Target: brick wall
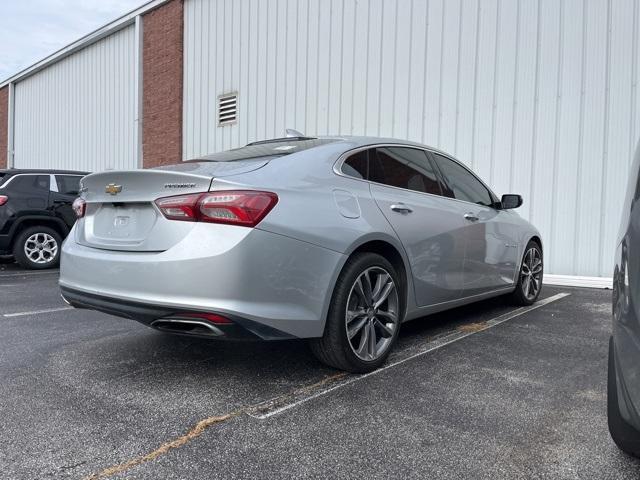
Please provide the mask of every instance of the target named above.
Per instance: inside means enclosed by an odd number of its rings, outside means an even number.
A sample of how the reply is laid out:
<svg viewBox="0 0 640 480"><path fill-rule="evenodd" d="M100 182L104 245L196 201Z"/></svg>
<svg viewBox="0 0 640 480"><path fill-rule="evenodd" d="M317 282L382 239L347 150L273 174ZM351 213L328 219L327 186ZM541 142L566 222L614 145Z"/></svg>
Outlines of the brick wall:
<svg viewBox="0 0 640 480"><path fill-rule="evenodd" d="M183 81L183 0L174 0L143 16L143 119L142 123L143 147L143 164L145 168L176 163L182 160L182 105Z"/></svg>
<svg viewBox="0 0 640 480"><path fill-rule="evenodd" d="M8 125L8 87L6 86L0 89L0 168L7 168L7 147L8 135L7 131Z"/></svg>

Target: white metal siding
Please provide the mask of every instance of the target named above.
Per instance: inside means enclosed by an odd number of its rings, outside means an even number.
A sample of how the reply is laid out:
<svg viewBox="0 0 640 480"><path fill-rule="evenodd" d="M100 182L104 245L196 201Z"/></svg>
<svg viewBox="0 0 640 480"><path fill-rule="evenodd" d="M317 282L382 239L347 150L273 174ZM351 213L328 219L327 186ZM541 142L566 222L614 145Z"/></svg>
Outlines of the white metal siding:
<svg viewBox="0 0 640 480"><path fill-rule="evenodd" d="M96 171L107 169L125 169L136 168L134 128L135 112L135 93L134 59L135 45L134 26L130 26L89 46L17 83L15 87L15 98L14 165L18 168L51 168Z"/></svg>
<svg viewBox="0 0 640 480"><path fill-rule="evenodd" d="M499 193L522 193L526 202L519 212L539 227L546 243L548 273L588 276L611 276L612 257L631 152L640 132L640 101L637 90L639 54L640 1L626 0L272 0L186 0L185 7L184 158L238 146L249 141L282 135L287 126L309 134L381 135L420 141L447 150L468 164ZM215 121L217 95L237 90L239 101L238 124L218 128Z"/></svg>

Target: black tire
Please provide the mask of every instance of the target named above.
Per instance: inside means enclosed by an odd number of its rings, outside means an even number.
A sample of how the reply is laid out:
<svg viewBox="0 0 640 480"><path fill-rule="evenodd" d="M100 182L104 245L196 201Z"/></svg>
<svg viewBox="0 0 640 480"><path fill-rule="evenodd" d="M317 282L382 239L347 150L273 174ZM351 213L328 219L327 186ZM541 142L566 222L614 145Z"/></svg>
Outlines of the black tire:
<svg viewBox="0 0 640 480"><path fill-rule="evenodd" d="M531 240L527 245L524 251L523 258L521 262L520 270L518 272L518 279L516 287L509 297L510 303L520 306L527 306L531 305L537 301L542 290L542 285L544 273L544 259L542 249L538 242ZM530 249L534 249L539 253L539 257L542 262L541 266L542 268L539 275L539 287L534 296L527 296L524 291L525 289L523 285L525 278L523 275L523 270L525 267L525 260Z"/></svg>
<svg viewBox="0 0 640 480"><path fill-rule="evenodd" d="M13 250L15 260L23 267L28 269L41 270L55 267L59 265L60 253L62 243L62 239L59 233L49 227L41 226L34 226L26 229L19 233L14 243ZM41 263L35 261L26 254L25 249L25 245L32 236L37 234L46 235L54 241L56 247L54 255L48 255L42 254L47 257Z"/></svg>
<svg viewBox="0 0 640 480"><path fill-rule="evenodd" d="M611 337L609 345L608 376L607 401L608 427L612 438L616 444L621 450L629 455L636 457L640 457L640 432L626 422L620 413L619 406L614 354L614 347L613 340Z"/></svg>
<svg viewBox="0 0 640 480"><path fill-rule="evenodd" d="M1 255L0 258L0 265L3 264L11 264L15 262L13 255Z"/></svg>
<svg viewBox="0 0 640 480"><path fill-rule="evenodd" d="M335 368L354 373L363 373L372 371L379 367L385 362L397 339L402 321L404 317L404 295L398 275L391 263L379 254L364 252L353 255L347 262L337 280L332 297L325 327L324 335L320 338L310 340L310 347L315 356L323 363ZM392 336L379 335L379 340L385 341L384 350L380 352L380 356L372 360L364 360L356 354L347 335L347 304L350 300L351 293L357 280L367 271L382 273L383 269L393 280L396 293L392 300L390 295L384 308L396 311L396 320ZM367 319L366 314L361 317L364 321L371 322L376 332L381 334L381 328L375 324L377 316ZM360 328L360 335L364 335L365 326ZM396 304L390 307L392 301ZM358 337L353 337L355 342Z"/></svg>

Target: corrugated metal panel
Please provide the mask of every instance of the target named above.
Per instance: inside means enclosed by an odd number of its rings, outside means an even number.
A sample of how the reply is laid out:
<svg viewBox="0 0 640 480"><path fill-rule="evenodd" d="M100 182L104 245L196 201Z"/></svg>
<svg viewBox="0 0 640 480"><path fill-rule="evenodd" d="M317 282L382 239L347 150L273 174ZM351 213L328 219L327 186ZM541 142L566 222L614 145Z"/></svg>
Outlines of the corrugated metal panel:
<svg viewBox="0 0 640 480"><path fill-rule="evenodd" d="M640 100L637 90L638 79L640 7L635 0L273 0L186 0L185 13L184 158L235 147L251 141L282 135L286 126L311 134L359 134L392 136L420 141L449 151L475 169L499 193L518 192L526 198L521 214L539 226L546 242L548 272L565 275L610 276L614 246L628 165L640 131ZM238 123L232 127L215 126L216 99L221 93L238 91L239 104Z"/></svg>
<svg viewBox="0 0 640 480"><path fill-rule="evenodd" d="M130 26L83 49L16 84L15 89L15 120L14 143L16 168L53 168L97 171L107 169L121 169L136 168L134 131L135 111L134 91L135 87L134 62L135 41L134 26Z"/></svg>

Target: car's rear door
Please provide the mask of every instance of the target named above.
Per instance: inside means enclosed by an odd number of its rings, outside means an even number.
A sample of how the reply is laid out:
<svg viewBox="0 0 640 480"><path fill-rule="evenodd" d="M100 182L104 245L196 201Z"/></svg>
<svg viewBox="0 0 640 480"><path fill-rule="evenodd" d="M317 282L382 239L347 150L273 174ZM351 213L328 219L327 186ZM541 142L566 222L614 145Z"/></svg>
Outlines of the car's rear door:
<svg viewBox="0 0 640 480"><path fill-rule="evenodd" d="M473 296L514 285L518 262L518 225L511 212L500 210L495 197L481 181L466 168L456 161L432 151L431 156L442 173L444 180L445 195L455 200L464 220L464 230L466 238L466 246L464 276L464 297Z"/></svg>
<svg viewBox="0 0 640 480"><path fill-rule="evenodd" d="M7 178L0 189L0 194L7 197L6 203L2 206L2 211L0 215L2 222L0 234L9 234L16 222L20 221L20 217L33 216L41 216L47 207L49 199L49 175L30 173L20 173Z"/></svg>
<svg viewBox="0 0 640 480"><path fill-rule="evenodd" d="M3 194L8 195L8 200L6 204L14 214L27 215L42 215L42 212L47 209L49 198L50 180L49 175L43 174L24 174L20 173L10 178L3 186Z"/></svg>
<svg viewBox="0 0 640 480"><path fill-rule="evenodd" d="M463 232L464 220L452 206L451 202L442 196L441 186L434 167L424 150L415 148L389 146L369 150L369 177L372 196L402 242L409 260L414 283L416 301L419 306L433 305L458 299L462 294L465 241Z"/></svg>

